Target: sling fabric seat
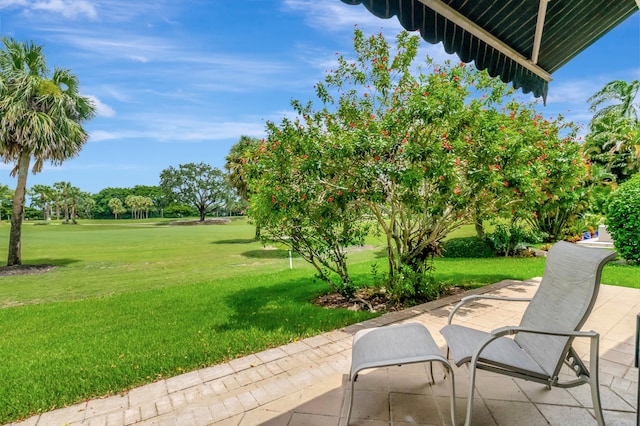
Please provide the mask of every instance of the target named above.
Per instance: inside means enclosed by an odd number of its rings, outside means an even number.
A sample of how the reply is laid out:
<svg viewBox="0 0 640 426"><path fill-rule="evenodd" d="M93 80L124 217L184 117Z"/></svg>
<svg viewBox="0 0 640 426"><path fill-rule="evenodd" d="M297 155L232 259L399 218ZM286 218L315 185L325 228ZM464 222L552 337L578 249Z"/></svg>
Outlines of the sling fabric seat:
<svg viewBox="0 0 640 426"><path fill-rule="evenodd" d="M599 248L588 248L565 242L558 242L548 252L543 278L533 298L529 299L477 295L465 297L455 306L448 318L448 324L440 331L447 343L448 349L456 365L468 364L470 371L470 384L466 415L466 425L471 425L476 369L482 369L544 384L549 388L553 386L565 388L589 383L596 419L600 425L604 424L599 392L598 366L599 334L593 331L580 331L594 306L599 289L602 269L607 262L617 256L616 252ZM464 305L479 299L492 299L529 302L519 326L509 326L486 332L452 323L457 311ZM575 338L590 338L589 370L571 346ZM575 380L560 383L559 374L564 363L578 376Z"/></svg>

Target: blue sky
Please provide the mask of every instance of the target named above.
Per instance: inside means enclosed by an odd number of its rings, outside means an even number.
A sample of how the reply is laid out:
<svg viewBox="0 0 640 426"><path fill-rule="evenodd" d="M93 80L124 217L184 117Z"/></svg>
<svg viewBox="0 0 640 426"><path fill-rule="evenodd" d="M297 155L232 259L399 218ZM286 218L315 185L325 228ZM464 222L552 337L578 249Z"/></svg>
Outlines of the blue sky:
<svg viewBox="0 0 640 426"><path fill-rule="evenodd" d="M38 175L29 175L27 186L67 181L87 192L95 193L106 187L132 187L136 185L158 185L160 172L167 167L192 162L204 162L221 169L230 147L242 134L262 138L266 121L279 121L285 115L291 114L290 101L294 99L305 101L314 99L313 86L335 62L335 52L349 54L354 23L367 33L382 32L392 38L401 28L396 19L382 20L374 17L362 6L348 6L336 0L0 0L0 34L22 41L30 40L43 45L49 67L70 68L80 79L82 93L93 98L99 108L97 117L85 125L91 137L79 156L58 167L48 166ZM546 107L538 107L544 116L562 115L587 126L591 116L586 99L613 79L631 80L640 78L640 12L630 18L553 75ZM440 46L423 44L421 55L430 54L438 63L450 57ZM9 176L10 165L0 164L0 183L15 188L15 180Z"/></svg>

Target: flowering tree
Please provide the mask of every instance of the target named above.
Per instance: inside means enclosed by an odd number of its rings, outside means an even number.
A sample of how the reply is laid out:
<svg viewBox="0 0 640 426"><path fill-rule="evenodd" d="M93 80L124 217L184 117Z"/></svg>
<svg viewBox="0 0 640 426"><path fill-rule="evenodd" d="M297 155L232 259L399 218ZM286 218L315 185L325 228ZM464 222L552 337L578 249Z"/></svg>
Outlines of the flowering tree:
<svg viewBox="0 0 640 426"><path fill-rule="evenodd" d="M249 214L260 227L262 239L287 245L316 268L319 278L330 284L337 291L349 298L353 296L355 288L347 269L347 246L362 244L368 228L356 196L349 185L348 176L342 175L344 155L328 134L324 134L320 127L323 123L322 115L308 116L309 108L294 102L294 107L301 116L307 117L306 125L286 119L279 126L269 122L267 129L268 136L254 153L254 157L243 160L249 170L248 188L251 195Z"/></svg>
<svg viewBox="0 0 640 426"><path fill-rule="evenodd" d="M450 232L463 224L499 215L521 217L547 216L538 206L558 196L575 177L563 177L574 166L579 167L575 143L559 139L561 121L543 121L532 109L515 101L506 85L464 64L435 65L427 58L425 70L415 65L419 39L404 32L398 34L394 53L382 35L367 37L357 28L354 33L355 61L338 55L337 65L315 89L323 108L314 109L312 104L292 103L298 118L268 125L268 137L252 158L246 160L251 169L249 187L252 194L250 213L271 237L289 245L312 263L316 261L341 276L343 288L349 282L344 255L346 246L362 241L366 227L365 214L374 220L387 242L390 289L401 298L420 298L428 285L429 260L439 252L441 242Z"/></svg>
<svg viewBox="0 0 640 426"><path fill-rule="evenodd" d="M482 235L482 219L502 217L533 217L541 194L534 190L534 181L543 179L541 174L555 167L541 150L562 151L558 137L562 121L545 122L531 108L513 100L511 88L462 63L458 65L434 65L427 59L428 72L414 66L418 39L402 32L397 39L397 51L394 55L381 35L367 38L357 29L353 40L358 59L350 62L340 55L337 69L329 73L324 83L318 85L317 94L325 106L326 128L341 145L346 138L357 146L354 155L346 159L345 173L350 173L361 200L373 214L387 239L390 282L407 282L408 274L417 273L421 278L429 266L427 260L439 252L440 242L453 230L473 219ZM410 297L419 292L422 284L419 279L400 291Z"/></svg>
<svg viewBox="0 0 640 426"><path fill-rule="evenodd" d="M537 230L547 235L550 240L561 238L569 226L586 206L586 197L583 185L587 171L580 144L575 140L576 128L573 124L564 122L563 118L545 119L531 106L509 101L501 110L478 111L475 115L476 121L470 132L466 157L467 176L473 189L476 228L482 237L482 220L504 218L510 219L514 222L522 220Z"/></svg>

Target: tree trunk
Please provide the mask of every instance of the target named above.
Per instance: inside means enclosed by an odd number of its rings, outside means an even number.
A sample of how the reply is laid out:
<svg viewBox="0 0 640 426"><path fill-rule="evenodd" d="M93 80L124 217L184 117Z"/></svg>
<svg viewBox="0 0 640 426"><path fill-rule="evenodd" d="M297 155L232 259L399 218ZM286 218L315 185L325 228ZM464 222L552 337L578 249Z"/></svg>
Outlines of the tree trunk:
<svg viewBox="0 0 640 426"><path fill-rule="evenodd" d="M47 205L44 194L41 194L40 200L42 208L43 220L46 221L47 221Z"/></svg>
<svg viewBox="0 0 640 426"><path fill-rule="evenodd" d="M64 203L63 207L64 209L64 214L65 218L64 219L65 223L68 223L69 221L69 207L68 200L66 195L65 193L63 197Z"/></svg>
<svg viewBox="0 0 640 426"><path fill-rule="evenodd" d="M7 266L21 265L21 229L24 216L24 212L26 189L26 184L30 162L30 153L23 151L19 158L17 178L17 183L13 199L13 208L11 220Z"/></svg>
<svg viewBox="0 0 640 426"><path fill-rule="evenodd" d="M72 202L71 219L73 224L76 224L77 222L76 217L76 213L77 199L75 195L74 194L72 198Z"/></svg>
<svg viewBox="0 0 640 426"><path fill-rule="evenodd" d="M477 236L478 239L483 240L485 239L485 235L483 225L483 221L481 218L481 213L480 209L477 204L475 207L474 222L475 229Z"/></svg>
<svg viewBox="0 0 640 426"><path fill-rule="evenodd" d="M484 240L485 236L484 230L483 227L483 223L481 219L476 218L474 222L475 226L475 228L478 239L483 240Z"/></svg>

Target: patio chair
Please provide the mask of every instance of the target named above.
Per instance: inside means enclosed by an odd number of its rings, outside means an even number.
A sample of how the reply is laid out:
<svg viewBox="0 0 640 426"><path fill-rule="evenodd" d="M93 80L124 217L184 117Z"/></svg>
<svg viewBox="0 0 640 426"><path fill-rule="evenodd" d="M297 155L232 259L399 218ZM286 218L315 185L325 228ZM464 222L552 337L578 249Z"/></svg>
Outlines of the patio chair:
<svg viewBox="0 0 640 426"><path fill-rule="evenodd" d="M588 383L591 388L593 407L598 425L604 424L599 392L598 366L599 334L594 331L580 331L594 305L598 293L602 270L605 264L616 256L616 252L599 248L588 248L565 242L558 242L549 250L543 278L533 298L529 299L475 295L463 298L450 313L447 324L441 331L456 365L468 364L470 371L470 383L466 414L466 426L471 424L476 371L480 369L541 383L549 387L568 388ZM452 324L455 315L464 304L483 298L516 301L530 301L518 326L508 326L486 332L463 326ZM590 342L589 370L572 347L575 338L589 338ZM564 363L577 375L576 379L560 383L559 374Z"/></svg>

